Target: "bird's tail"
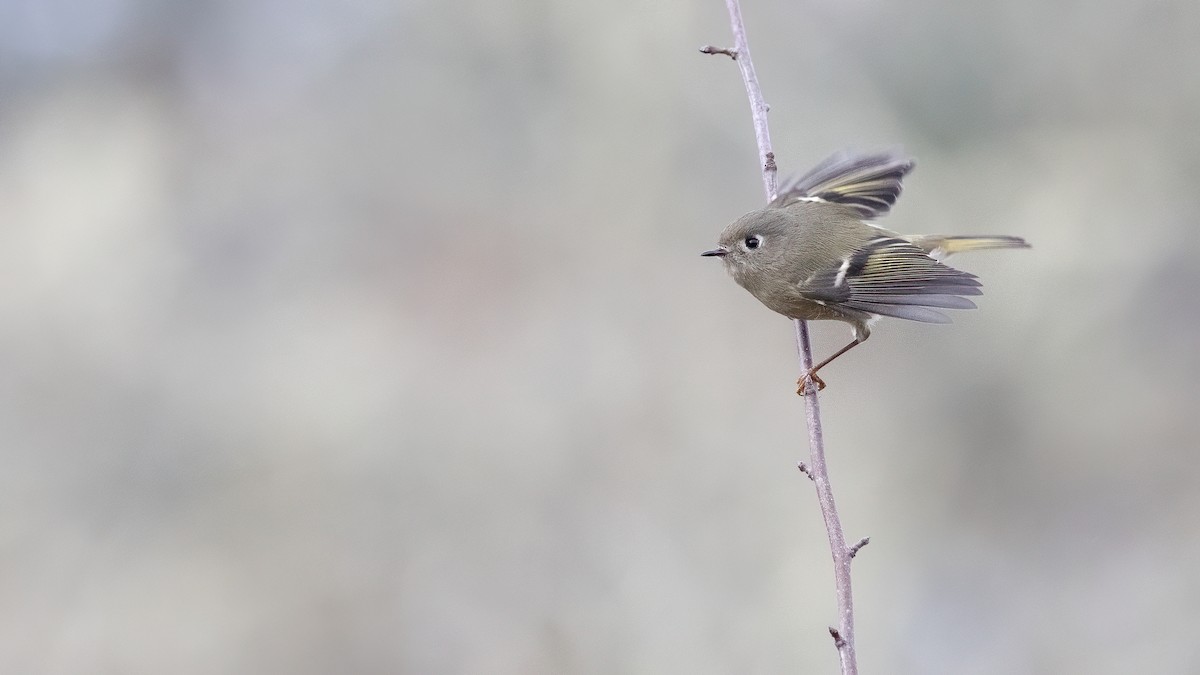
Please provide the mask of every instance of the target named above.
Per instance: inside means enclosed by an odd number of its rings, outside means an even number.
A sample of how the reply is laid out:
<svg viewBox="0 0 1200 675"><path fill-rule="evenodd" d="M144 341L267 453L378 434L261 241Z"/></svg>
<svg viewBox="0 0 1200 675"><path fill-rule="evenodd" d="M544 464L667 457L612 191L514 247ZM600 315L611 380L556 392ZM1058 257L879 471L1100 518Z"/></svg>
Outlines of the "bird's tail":
<svg viewBox="0 0 1200 675"><path fill-rule="evenodd" d="M929 255L936 259L941 259L955 253L993 249L1031 248L1023 238L1004 235L982 236L918 235L907 238L911 243L925 251Z"/></svg>

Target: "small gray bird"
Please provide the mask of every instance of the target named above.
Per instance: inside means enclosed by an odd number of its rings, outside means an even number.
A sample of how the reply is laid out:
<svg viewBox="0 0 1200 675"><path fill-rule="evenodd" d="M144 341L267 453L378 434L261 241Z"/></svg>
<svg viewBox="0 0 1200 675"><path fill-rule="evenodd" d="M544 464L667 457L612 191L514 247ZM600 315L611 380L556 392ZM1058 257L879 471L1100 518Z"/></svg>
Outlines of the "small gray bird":
<svg viewBox="0 0 1200 675"><path fill-rule="evenodd" d="M720 235L719 246L700 255L720 257L735 280L769 308L792 319L845 321L853 326L854 340L804 374L798 381L798 393L802 394L810 381L822 390L826 385L816 372L868 338L872 323L882 316L932 323L949 323L949 317L933 308L968 309L976 306L967 296L981 295L981 284L974 275L944 265L939 260L953 253L987 249L1029 248L1022 238L1010 236L985 236L901 235L866 222L885 214L899 197L903 177L914 167L912 160L889 153L863 155L839 152L804 175L786 184L765 208L748 213L729 225Z"/></svg>

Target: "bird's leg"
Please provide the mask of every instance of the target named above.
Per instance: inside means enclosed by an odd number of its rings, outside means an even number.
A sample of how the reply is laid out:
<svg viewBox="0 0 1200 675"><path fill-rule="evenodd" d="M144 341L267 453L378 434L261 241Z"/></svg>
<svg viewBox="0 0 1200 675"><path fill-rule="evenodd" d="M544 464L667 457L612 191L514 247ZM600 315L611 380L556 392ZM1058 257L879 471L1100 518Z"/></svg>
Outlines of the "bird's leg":
<svg viewBox="0 0 1200 675"><path fill-rule="evenodd" d="M817 391L823 390L826 386L825 382L816 375L817 371L824 367L854 347L860 344L866 340L866 336L861 336L856 333L855 339L826 359L809 370L797 380L797 394L803 396L810 381L817 386Z"/></svg>

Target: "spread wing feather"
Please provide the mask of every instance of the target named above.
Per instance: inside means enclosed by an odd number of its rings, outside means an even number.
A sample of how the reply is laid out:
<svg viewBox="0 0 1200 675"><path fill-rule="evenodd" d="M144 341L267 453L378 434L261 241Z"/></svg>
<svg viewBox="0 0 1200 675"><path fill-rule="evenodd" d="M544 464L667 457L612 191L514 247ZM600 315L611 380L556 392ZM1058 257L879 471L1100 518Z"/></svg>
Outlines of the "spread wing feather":
<svg viewBox="0 0 1200 675"><path fill-rule="evenodd" d="M870 219L884 215L900 196L902 179L914 166L912 160L894 153L860 154L842 151L826 159L807 173L786 183L771 205L782 208L798 202L818 200L846 205L856 209L863 218Z"/></svg>

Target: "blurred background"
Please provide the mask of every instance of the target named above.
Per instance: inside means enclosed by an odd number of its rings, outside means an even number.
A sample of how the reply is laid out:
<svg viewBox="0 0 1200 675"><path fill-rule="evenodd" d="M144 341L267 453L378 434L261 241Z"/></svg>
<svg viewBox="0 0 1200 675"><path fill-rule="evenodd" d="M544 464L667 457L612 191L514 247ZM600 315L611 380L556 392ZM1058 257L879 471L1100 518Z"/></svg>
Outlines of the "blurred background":
<svg viewBox="0 0 1200 675"><path fill-rule="evenodd" d="M0 671L14 673L837 673L837 657L825 628L836 621L831 562L813 487L794 467L808 452L791 325L738 288L714 260L700 258L726 223L764 202L748 106L735 63L696 48L732 43L723 2L306 1L10 0L0 2ZM873 537L854 565L862 673L1200 673L1200 226L1200 4L1193 2L745 1L743 9L783 175L804 170L839 148L905 147L919 162L886 226L902 231L1025 235L1035 248L956 258L986 282L980 308L943 327L884 320L869 343L829 368L822 403L832 476L848 538ZM818 357L844 344L848 327L824 322L813 327Z"/></svg>

